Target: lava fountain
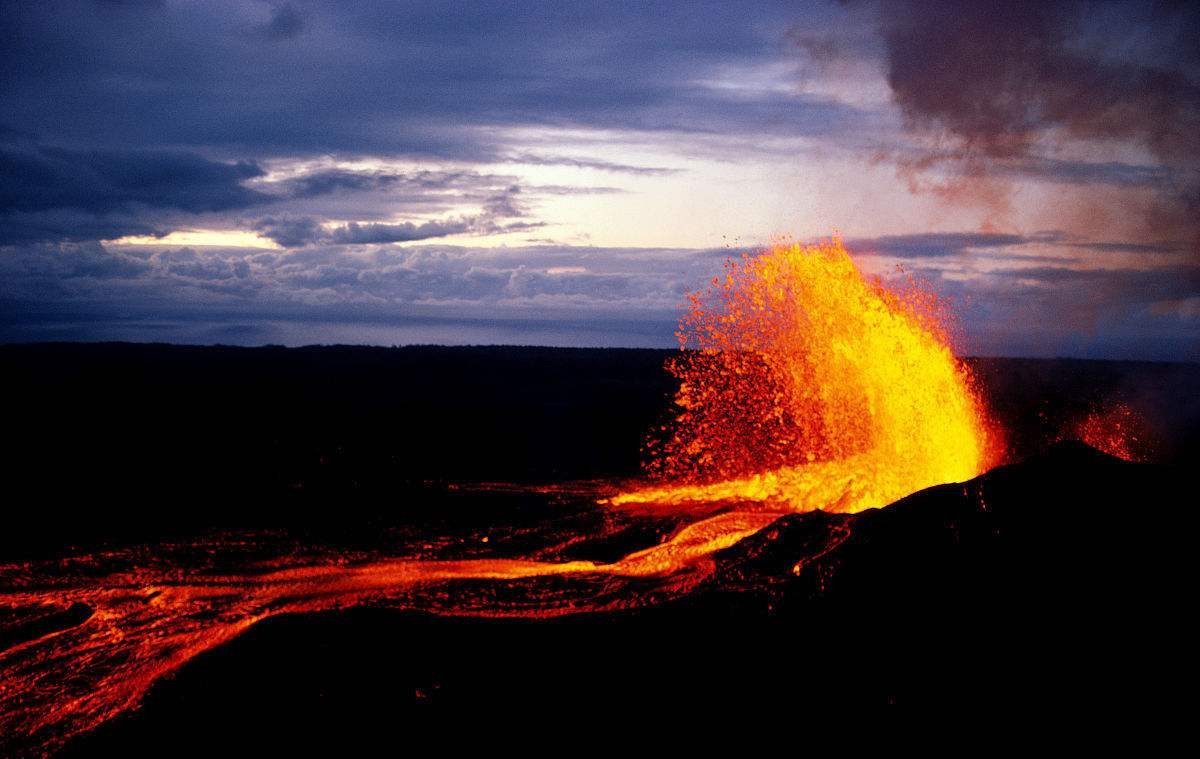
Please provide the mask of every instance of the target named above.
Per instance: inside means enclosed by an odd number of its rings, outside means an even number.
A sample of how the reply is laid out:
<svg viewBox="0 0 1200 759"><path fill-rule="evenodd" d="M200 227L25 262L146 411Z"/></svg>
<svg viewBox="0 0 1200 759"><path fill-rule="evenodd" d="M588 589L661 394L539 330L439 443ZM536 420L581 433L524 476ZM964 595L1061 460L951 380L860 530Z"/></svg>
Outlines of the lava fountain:
<svg viewBox="0 0 1200 759"><path fill-rule="evenodd" d="M718 500L754 501L793 511L853 512L884 505L927 486L964 480L983 472L995 447L968 369L950 352L945 303L911 279L905 287L892 289L863 275L837 238L821 246L777 245L760 255L727 262L724 277L715 277L707 290L692 295L678 334L682 352L667 368L680 380L675 421L661 430L665 435L648 443L652 472L664 483L620 494L613 504L639 503L669 507Z"/></svg>
<svg viewBox="0 0 1200 759"><path fill-rule="evenodd" d="M370 552L277 545L267 533L211 538L181 545L156 544L41 561L0 564L0 632L17 627L21 618L58 620L0 650L0 753L45 753L137 704L155 681L269 616L372 605L458 615L540 617L643 606L688 593L713 573L714 553L754 534L788 511L824 509L843 513L883 505L927 486L971 478L988 464L988 430L969 374L950 351L941 303L916 286L894 290L863 276L838 240L818 246L776 246L759 255L730 262L708 290L694 295L679 328L682 351L667 367L680 380L676 418L650 446L652 482L597 502L612 486L591 493L588 509L606 508L603 535L573 535L554 519L523 536L519 552L489 542L493 555L464 554L463 546L481 544L480 534L464 534L435 548L419 543ZM662 541L610 562L581 560L569 551L576 540L602 538L636 523L647 508L675 527Z"/></svg>

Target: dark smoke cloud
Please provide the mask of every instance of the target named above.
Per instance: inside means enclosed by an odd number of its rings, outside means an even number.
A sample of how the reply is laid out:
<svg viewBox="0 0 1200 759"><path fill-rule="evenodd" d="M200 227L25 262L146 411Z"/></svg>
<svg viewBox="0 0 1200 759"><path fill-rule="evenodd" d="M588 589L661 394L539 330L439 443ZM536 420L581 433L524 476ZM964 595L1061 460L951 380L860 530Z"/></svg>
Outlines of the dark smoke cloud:
<svg viewBox="0 0 1200 759"><path fill-rule="evenodd" d="M967 3L938 0L884 0L879 6L888 82L910 130L941 139L936 151L898 159L903 169L918 176L928 169L951 169L965 181L942 187L950 195L981 195L983 200L1003 203L1004 176L1014 173L1038 174L1073 181L1103 181L1119 185L1152 185L1160 201L1146 212L1146 224L1161 234L1185 236L1196 247L1195 215L1200 209L1200 5L1181 3L1126 4L1022 0L1000 3ZM1039 160L1044 146L1068 140L1136 146L1157 161L1157 167L1126 167L1115 161L1088 167Z"/></svg>
<svg viewBox="0 0 1200 759"><path fill-rule="evenodd" d="M934 258L958 255L972 251L1019 246L1034 243L1059 243L1065 238L1062 233L1050 231L1029 235L990 233L923 233L854 239L846 241L847 246L856 253L863 255L883 255L901 258Z"/></svg>

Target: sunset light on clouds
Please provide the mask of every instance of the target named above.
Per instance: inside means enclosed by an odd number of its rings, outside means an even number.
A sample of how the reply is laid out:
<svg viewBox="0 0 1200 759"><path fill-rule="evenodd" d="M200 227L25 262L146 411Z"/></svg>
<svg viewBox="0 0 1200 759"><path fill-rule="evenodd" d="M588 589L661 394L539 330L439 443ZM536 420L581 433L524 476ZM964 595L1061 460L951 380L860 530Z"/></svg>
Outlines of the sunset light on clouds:
<svg viewBox="0 0 1200 759"><path fill-rule="evenodd" d="M866 270L890 276L899 264L959 303L968 353L1196 360L1200 355L1200 267L1195 219L1200 201L1200 14L1186 4L1010 3L1000 8L937 2L540 4L164 2L16 3L6 11L0 138L0 340L120 340L213 343L503 343L670 346L681 298L704 284L725 258L781 239L816 240L838 232Z"/></svg>

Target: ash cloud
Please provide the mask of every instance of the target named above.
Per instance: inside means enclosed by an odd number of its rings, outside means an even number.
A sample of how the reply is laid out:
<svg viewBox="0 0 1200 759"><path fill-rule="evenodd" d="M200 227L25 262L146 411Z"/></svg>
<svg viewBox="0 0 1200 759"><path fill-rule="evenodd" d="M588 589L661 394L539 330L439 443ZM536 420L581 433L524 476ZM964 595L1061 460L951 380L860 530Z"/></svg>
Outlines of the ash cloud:
<svg viewBox="0 0 1200 759"><path fill-rule="evenodd" d="M935 140L937 147L920 155L898 156L898 164L914 178L936 167L956 172L961 181L940 187L947 196L1004 204L1004 178L1017 172L1070 182L1155 187L1158 203L1144 211L1146 229L1160 235L1179 235L1189 240L1195 252L1200 246L1194 219L1200 208L1200 7L1183 3L1124 4L1077 2L1049 3L1026 0L1002 3L962 3L939 0L885 0L878 5L888 83L910 131ZM1156 165L1136 166L1115 160L1091 164L1047 158L1040 152L1071 140L1111 146L1122 144L1141 150Z"/></svg>
<svg viewBox="0 0 1200 759"><path fill-rule="evenodd" d="M938 258L958 255L971 251L1014 247L1034 243L1058 243L1065 239L1061 232L1042 232L1032 235L993 233L920 233L904 235L894 235L848 240L846 245L858 254L871 255L875 254L903 258Z"/></svg>

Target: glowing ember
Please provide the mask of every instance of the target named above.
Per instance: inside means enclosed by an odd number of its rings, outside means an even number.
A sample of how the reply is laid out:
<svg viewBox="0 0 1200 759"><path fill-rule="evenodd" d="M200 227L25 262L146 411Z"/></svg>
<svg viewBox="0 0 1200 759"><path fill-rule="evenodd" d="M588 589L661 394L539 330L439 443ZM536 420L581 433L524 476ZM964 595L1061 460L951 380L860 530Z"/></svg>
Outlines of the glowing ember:
<svg viewBox="0 0 1200 759"><path fill-rule="evenodd" d="M649 444L656 457L653 468L668 484L621 494L612 502L675 505L693 501L734 500L759 501L797 511L820 509L848 513L882 505L931 485L964 480L979 474L989 462L989 433L969 373L950 351L939 300L912 284L902 293L864 277L838 240L818 246L778 245L759 256L728 262L724 278L714 278L708 291L694 294L678 335L685 352L668 367L679 378L678 415L667 439Z"/></svg>
<svg viewBox="0 0 1200 759"><path fill-rule="evenodd" d="M1128 405L1118 402L1091 412L1061 437L1077 439L1098 450L1126 461L1149 461L1150 436L1144 418Z"/></svg>

